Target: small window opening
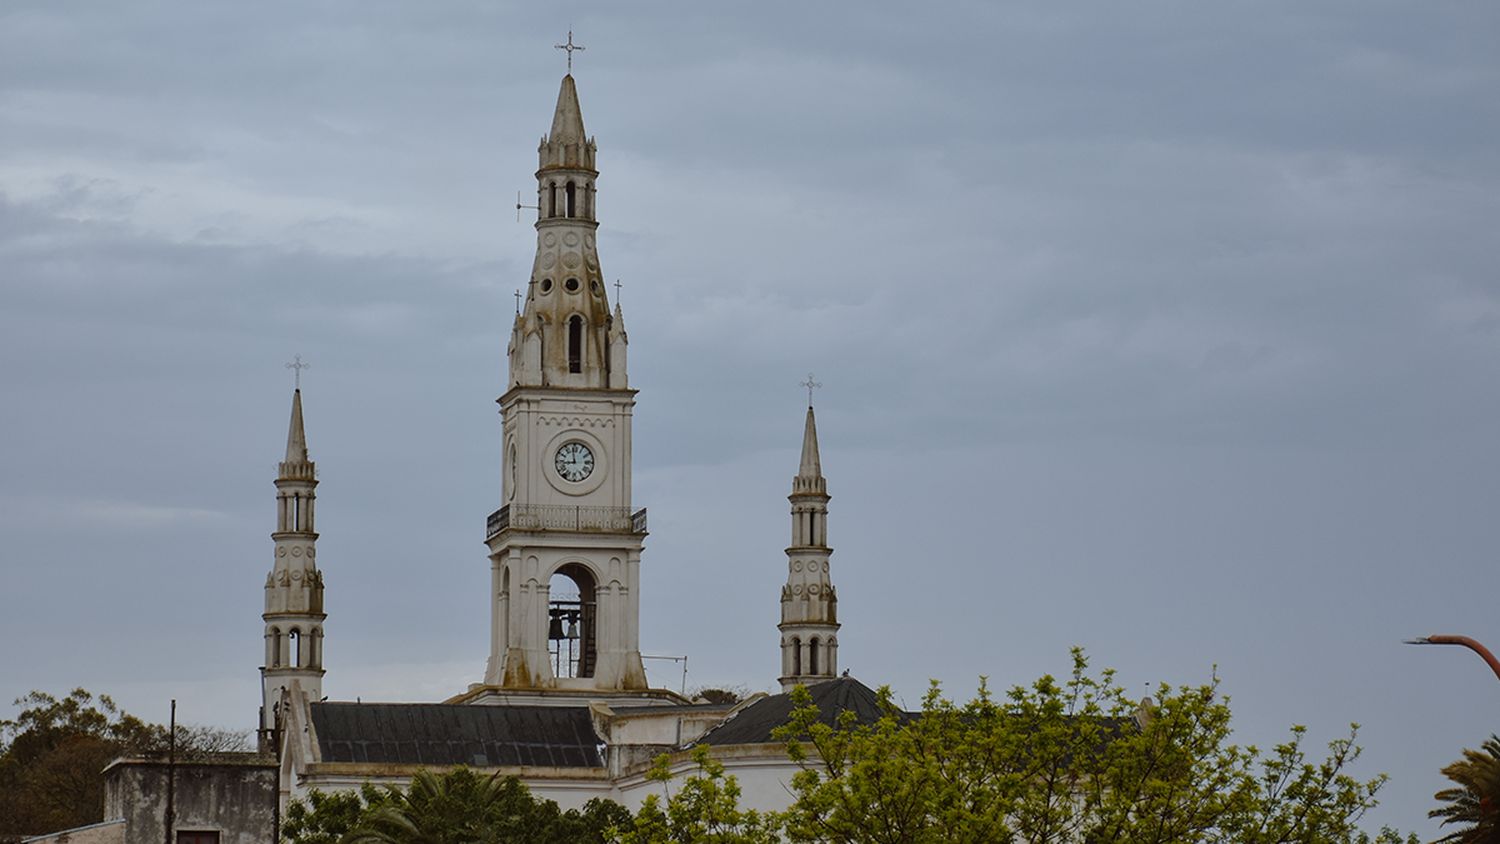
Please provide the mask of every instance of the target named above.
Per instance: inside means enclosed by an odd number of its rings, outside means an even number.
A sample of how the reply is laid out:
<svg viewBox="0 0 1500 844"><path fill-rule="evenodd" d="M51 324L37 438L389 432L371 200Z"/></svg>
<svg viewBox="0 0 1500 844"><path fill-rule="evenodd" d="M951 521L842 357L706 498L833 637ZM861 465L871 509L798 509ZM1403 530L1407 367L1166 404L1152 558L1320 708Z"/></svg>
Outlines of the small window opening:
<svg viewBox="0 0 1500 844"><path fill-rule="evenodd" d="M542 294L548 294L552 288L554 282L549 278L545 278L540 283L540 290Z"/></svg>
<svg viewBox="0 0 1500 844"><path fill-rule="evenodd" d="M815 637L810 640L809 645L809 674L814 675L819 675L819 639Z"/></svg>
<svg viewBox="0 0 1500 844"><path fill-rule="evenodd" d="M571 181L566 183L565 193L566 207L566 216L572 219L576 214L576 191L575 184Z"/></svg>
<svg viewBox="0 0 1500 844"><path fill-rule="evenodd" d="M549 183L549 190L548 217L554 217L558 216L558 208L557 185L554 183Z"/></svg>
<svg viewBox="0 0 1500 844"><path fill-rule="evenodd" d="M570 373L581 373L582 369L583 343L583 320L581 316L575 315L569 319L568 338L568 361Z"/></svg>
<svg viewBox="0 0 1500 844"><path fill-rule="evenodd" d="M294 628L288 633L288 652L287 665L290 667L303 667L303 662L301 649L302 647L302 637L298 629Z"/></svg>
<svg viewBox="0 0 1500 844"><path fill-rule="evenodd" d="M580 288L580 283L578 279L574 278L569 278L564 282L565 289L570 293L576 293Z"/></svg>
<svg viewBox="0 0 1500 844"><path fill-rule="evenodd" d="M792 639L793 651L793 665L792 676L800 676L802 673L802 644L800 638L795 637Z"/></svg>

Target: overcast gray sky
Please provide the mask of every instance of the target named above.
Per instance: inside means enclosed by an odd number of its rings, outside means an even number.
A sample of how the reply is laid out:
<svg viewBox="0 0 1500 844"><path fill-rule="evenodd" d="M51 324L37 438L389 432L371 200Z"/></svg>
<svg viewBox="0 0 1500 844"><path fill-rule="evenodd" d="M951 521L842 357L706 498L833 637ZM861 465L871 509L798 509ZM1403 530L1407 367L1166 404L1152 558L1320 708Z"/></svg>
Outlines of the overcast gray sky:
<svg viewBox="0 0 1500 844"><path fill-rule="evenodd" d="M1243 740L1269 745L1299 722L1322 744L1357 719L1368 751L1358 770L1393 774L1373 821L1424 831L1439 768L1499 728L1500 686L1469 653L1399 645L1410 634L1463 631L1500 646L1495 604L1500 536L1500 291L1495 236L1500 209L1500 7L1493 3L1265 2L584 4L419 3L7 3L0 8L0 531L5 588L0 625L0 698L83 685L160 720L174 695L186 719L249 728L254 722L275 465L284 447L292 354L303 354L308 443L320 469L320 558L328 585L326 692L337 698L438 700L481 678L488 645L483 517L499 505L499 395L513 298L529 271L534 234L511 207L531 180L564 63L552 46L574 27L583 117L600 145L600 252L607 276L622 279L637 405L636 501L652 513L641 600L646 651L691 656L690 684L772 686L779 662L775 627L807 370L815 370L846 668L916 704L929 677L967 695L981 673L1002 687L1068 668L1068 646L1080 644L1132 688L1224 678Z"/></svg>

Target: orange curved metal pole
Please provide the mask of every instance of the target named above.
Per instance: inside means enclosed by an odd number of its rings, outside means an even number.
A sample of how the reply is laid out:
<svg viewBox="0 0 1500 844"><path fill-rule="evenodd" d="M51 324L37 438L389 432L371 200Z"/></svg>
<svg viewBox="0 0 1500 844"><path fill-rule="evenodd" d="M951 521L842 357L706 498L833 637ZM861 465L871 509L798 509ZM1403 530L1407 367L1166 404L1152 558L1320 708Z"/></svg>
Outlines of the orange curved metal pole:
<svg viewBox="0 0 1500 844"><path fill-rule="evenodd" d="M1455 635L1433 635L1411 641L1412 644L1437 644L1460 645L1473 651L1485 661L1496 675L1497 679L1500 679L1500 660L1483 645L1470 637Z"/></svg>

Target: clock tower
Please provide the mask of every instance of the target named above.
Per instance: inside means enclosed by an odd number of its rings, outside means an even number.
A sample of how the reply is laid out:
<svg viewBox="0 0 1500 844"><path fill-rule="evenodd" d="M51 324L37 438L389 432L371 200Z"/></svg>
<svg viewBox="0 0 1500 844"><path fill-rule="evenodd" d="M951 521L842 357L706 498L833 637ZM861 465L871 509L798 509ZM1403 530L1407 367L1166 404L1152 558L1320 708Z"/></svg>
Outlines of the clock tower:
<svg viewBox="0 0 1500 844"><path fill-rule="evenodd" d="M484 683L509 689L637 690L648 687L638 644L640 557L646 533L645 509L634 510L631 499L631 426L635 392L627 383L624 319L618 301L611 311L597 250L595 142L585 132L573 76L563 78L550 131L539 144L536 254L523 305L515 317L508 348L508 387L499 400L503 422L502 507L488 518L486 536L491 564L491 650Z"/></svg>

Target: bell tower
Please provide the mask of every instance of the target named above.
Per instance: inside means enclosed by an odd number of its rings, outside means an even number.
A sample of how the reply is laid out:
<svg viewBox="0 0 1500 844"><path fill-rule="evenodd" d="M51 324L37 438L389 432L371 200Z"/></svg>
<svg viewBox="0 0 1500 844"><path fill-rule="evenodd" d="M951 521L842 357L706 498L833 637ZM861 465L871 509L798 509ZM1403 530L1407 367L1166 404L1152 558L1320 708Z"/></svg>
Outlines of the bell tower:
<svg viewBox="0 0 1500 844"><path fill-rule="evenodd" d="M781 621L779 625L782 662L780 682L784 692L799 684L809 685L837 677L837 592L831 581L829 559L833 550L828 546L827 522L829 497L821 468L814 411L810 401L807 411L799 470L793 481L790 496L792 523L791 544L786 550L788 561L788 578L781 595Z"/></svg>
<svg viewBox="0 0 1500 844"><path fill-rule="evenodd" d="M499 398L502 420L502 507L488 518L486 536L491 564L491 649L484 684L511 689L638 690L647 686L638 643L640 557L646 534L646 510L634 510L631 499L631 424L635 396L626 374L626 333L619 303L611 311L597 250L596 143L585 133L575 82L569 73L562 80L550 130L539 145L535 258L523 305L514 318L508 349L509 374L506 392Z"/></svg>
<svg viewBox="0 0 1500 844"><path fill-rule="evenodd" d="M265 660L262 670L263 690L259 732L264 743L277 725L277 708L294 680L309 700L320 699L323 664L324 583L316 564L315 489L318 483L315 464L308 458L300 388L294 392L285 458L279 465L276 487L277 522L273 537L273 568L266 578L264 620Z"/></svg>

